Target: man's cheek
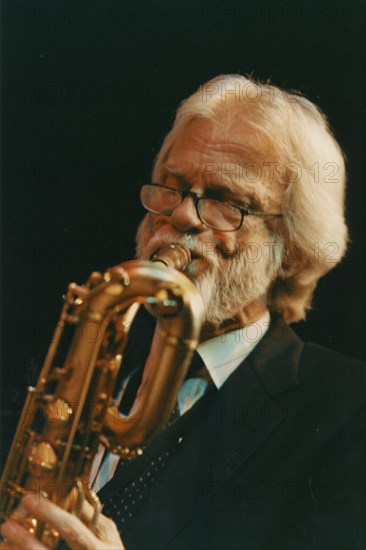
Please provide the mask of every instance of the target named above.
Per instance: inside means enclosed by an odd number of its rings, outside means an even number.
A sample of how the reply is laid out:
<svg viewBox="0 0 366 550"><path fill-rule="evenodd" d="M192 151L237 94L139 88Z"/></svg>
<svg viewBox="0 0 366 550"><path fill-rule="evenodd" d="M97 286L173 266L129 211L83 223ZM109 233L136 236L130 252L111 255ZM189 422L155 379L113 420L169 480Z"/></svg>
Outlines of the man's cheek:
<svg viewBox="0 0 366 550"><path fill-rule="evenodd" d="M149 213L145 217L142 221L139 230L139 237L143 243L144 245L148 243L151 238L153 237L156 232L156 219L155 219L153 214Z"/></svg>
<svg viewBox="0 0 366 550"><path fill-rule="evenodd" d="M157 222L157 217L150 213L146 215L146 223L148 231L150 236L152 236L153 232Z"/></svg>
<svg viewBox="0 0 366 550"><path fill-rule="evenodd" d="M161 216L150 213L146 215L144 220L145 224L145 228L149 238L153 237L164 228L166 230L168 224L166 219Z"/></svg>
<svg viewBox="0 0 366 550"><path fill-rule="evenodd" d="M151 238L147 216L145 216L138 227L136 234L136 253L138 258L140 258L143 250L144 249Z"/></svg>
<svg viewBox="0 0 366 550"><path fill-rule="evenodd" d="M238 252L238 248L236 240L233 236L226 234L222 233L221 235L217 234L214 237L214 242L211 246L216 249L220 252L223 258L230 258Z"/></svg>

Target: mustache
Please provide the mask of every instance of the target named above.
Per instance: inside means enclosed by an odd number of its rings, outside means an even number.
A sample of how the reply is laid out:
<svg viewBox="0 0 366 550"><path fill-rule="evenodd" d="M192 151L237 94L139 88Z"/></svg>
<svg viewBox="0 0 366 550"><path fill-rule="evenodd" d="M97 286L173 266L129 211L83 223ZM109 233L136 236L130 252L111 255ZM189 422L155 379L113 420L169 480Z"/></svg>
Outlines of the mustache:
<svg viewBox="0 0 366 550"><path fill-rule="evenodd" d="M137 258L143 260L149 260L154 251L162 247L172 244L180 244L188 248L192 256L192 260L199 259L204 260L212 266L217 266L221 258L221 255L212 242L202 242L197 236L191 235L186 235L162 234L156 233L148 242L145 246L139 247L139 240L137 240Z"/></svg>

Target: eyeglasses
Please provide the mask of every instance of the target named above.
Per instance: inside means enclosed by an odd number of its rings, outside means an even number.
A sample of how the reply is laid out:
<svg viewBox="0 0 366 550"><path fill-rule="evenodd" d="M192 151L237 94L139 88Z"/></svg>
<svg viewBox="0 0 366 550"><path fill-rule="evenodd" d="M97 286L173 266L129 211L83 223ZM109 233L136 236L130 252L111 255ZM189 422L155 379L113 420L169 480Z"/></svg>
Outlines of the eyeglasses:
<svg viewBox="0 0 366 550"><path fill-rule="evenodd" d="M151 213L170 216L188 195L193 198L197 214L201 222L212 229L225 232L235 231L239 229L242 225L244 217L251 216L267 217L268 216L280 218L285 216L280 213L273 213L253 212L242 206L237 205L232 202L209 198L190 191L183 191L154 183L150 183L142 186L140 194L140 198L143 206Z"/></svg>

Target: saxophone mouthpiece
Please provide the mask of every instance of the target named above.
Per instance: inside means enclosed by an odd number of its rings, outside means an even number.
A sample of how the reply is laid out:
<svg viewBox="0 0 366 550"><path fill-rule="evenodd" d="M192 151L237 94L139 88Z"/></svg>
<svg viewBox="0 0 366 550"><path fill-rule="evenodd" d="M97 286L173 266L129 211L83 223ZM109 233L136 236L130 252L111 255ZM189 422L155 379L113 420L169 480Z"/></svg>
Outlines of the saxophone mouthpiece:
<svg viewBox="0 0 366 550"><path fill-rule="evenodd" d="M153 252L150 258L150 261L155 262L161 262L166 266L177 270L183 272L187 269L189 264L191 260L191 254L188 248L180 244L172 244L165 247L160 248Z"/></svg>

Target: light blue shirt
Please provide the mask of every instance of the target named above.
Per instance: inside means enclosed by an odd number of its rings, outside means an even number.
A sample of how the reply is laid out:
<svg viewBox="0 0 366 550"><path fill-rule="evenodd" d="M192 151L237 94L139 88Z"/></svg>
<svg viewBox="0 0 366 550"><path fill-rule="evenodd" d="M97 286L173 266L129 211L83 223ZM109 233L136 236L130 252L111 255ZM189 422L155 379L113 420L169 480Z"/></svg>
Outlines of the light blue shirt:
<svg viewBox="0 0 366 550"><path fill-rule="evenodd" d="M217 389L221 388L228 378L243 361L253 350L268 330L270 323L270 315L268 311L259 320L254 323L238 329L228 332L204 342L199 345L196 351L201 357L213 382ZM182 386L178 395L178 403L181 415L191 408L194 404L205 392L208 386L209 382L202 378L190 378L185 381Z"/></svg>

